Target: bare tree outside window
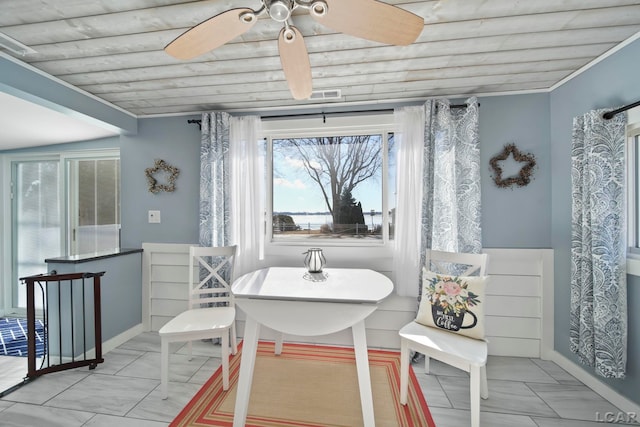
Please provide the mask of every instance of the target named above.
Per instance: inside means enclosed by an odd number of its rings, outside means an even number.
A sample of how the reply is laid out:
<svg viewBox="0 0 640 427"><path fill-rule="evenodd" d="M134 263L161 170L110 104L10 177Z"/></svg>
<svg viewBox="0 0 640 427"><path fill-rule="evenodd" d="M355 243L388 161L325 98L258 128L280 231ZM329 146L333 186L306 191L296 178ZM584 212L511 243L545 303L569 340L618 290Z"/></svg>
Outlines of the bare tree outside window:
<svg viewBox="0 0 640 427"><path fill-rule="evenodd" d="M295 213L308 212L311 206L315 206L315 213L328 213L330 223L324 224L319 230L324 233L355 235L372 235L376 230L380 234L380 223L377 228L373 222L374 212L381 213L382 203L382 195L383 137L379 135L331 136L324 137L273 139L274 165L274 185L285 184L290 187L297 187L318 200L300 202ZM274 222L277 217L280 224L274 224L274 230L283 230L282 226L285 221L291 223L290 218L283 218L283 211L276 206L279 200L274 189ZM305 229L304 224L295 224L294 229ZM367 222L366 216L371 212L371 220ZM290 229L289 225L283 229Z"/></svg>

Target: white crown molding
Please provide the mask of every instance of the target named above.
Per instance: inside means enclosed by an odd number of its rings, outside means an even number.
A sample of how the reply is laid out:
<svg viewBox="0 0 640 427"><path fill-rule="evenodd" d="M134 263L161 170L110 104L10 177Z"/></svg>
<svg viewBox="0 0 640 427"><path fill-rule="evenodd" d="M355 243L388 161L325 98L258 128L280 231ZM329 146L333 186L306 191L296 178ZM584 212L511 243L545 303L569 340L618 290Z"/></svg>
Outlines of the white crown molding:
<svg viewBox="0 0 640 427"><path fill-rule="evenodd" d="M628 45L637 40L640 39L640 31L635 34L612 48L603 54L588 63L579 69L551 87L548 91L551 92L558 88L602 61L615 53L616 53Z"/></svg>

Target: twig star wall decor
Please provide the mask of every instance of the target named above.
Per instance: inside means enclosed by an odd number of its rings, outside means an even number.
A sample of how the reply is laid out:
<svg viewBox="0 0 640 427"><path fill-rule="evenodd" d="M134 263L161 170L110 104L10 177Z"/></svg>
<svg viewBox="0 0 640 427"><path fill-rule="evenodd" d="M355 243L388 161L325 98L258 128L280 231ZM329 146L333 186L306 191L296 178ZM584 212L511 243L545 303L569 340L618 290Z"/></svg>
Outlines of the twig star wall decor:
<svg viewBox="0 0 640 427"><path fill-rule="evenodd" d="M493 180L498 187L503 188L508 188L515 184L520 187L528 185L532 178L533 172L536 166L536 160L534 155L530 153L521 153L518 149L515 144L511 143L505 146L502 152L495 156L490 161L490 165L493 172ZM511 156L516 162L524 164L517 175L504 178L502 176L503 170L499 163L506 160Z"/></svg>
<svg viewBox="0 0 640 427"><path fill-rule="evenodd" d="M179 174L179 169L170 165L163 160L157 158L153 167L145 169L145 172L149 186L149 191L155 194L161 191L172 192L175 190L175 182ZM167 183L159 184L157 179L153 175L160 172L167 178Z"/></svg>

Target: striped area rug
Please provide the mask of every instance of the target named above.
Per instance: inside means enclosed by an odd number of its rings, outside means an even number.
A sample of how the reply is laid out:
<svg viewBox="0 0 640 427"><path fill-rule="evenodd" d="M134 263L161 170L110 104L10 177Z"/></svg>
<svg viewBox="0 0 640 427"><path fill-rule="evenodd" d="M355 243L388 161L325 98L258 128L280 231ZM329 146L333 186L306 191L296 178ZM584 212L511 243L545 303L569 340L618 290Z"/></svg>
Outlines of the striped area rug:
<svg viewBox="0 0 640 427"><path fill-rule="evenodd" d="M353 348L285 343L282 354L275 357L273 343L259 342L246 425L248 427L284 427L288 426L305 427L355 427L363 425L354 353ZM374 350L368 350L376 427L435 427L434 423L415 375L411 368L408 405L404 406L399 403L400 352ZM201 426L232 426L241 353L241 348L237 355L230 358L230 388L226 393L222 389L221 367L216 371L170 425L170 427Z"/></svg>
<svg viewBox="0 0 640 427"><path fill-rule="evenodd" d="M27 357L27 323L26 319L16 318L0 318L0 356L16 356ZM36 319L36 356L41 357L44 351L44 326L42 320Z"/></svg>

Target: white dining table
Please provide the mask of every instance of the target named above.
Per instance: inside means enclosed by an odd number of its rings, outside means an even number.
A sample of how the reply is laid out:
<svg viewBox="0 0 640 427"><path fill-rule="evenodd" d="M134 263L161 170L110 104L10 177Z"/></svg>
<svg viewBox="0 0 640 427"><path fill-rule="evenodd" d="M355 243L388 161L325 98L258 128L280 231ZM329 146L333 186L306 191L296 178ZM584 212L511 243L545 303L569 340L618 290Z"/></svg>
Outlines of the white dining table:
<svg viewBox="0 0 640 427"><path fill-rule="evenodd" d="M305 268L271 267L258 270L244 275L235 280L231 288L237 305L246 315L242 352L233 422L233 427L243 427L246 421L261 324L284 334L303 336L316 336L329 334L350 328L352 332L363 418L365 427L374 427L375 423L365 328L365 320L393 290L392 281L382 274L369 269L326 268L322 273L308 273Z"/></svg>

